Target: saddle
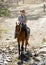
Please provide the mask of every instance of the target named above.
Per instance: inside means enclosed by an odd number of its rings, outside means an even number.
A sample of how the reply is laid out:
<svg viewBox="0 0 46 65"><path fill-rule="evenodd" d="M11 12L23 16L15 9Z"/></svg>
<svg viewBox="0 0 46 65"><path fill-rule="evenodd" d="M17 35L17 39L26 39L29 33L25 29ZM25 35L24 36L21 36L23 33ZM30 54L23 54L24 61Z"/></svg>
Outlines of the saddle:
<svg viewBox="0 0 46 65"><path fill-rule="evenodd" d="M24 25L20 25L21 29L21 31L25 31L25 37L28 37L30 34L30 29L31 28L27 27L28 28L24 27ZM17 38L17 32L15 30L15 37L13 38Z"/></svg>

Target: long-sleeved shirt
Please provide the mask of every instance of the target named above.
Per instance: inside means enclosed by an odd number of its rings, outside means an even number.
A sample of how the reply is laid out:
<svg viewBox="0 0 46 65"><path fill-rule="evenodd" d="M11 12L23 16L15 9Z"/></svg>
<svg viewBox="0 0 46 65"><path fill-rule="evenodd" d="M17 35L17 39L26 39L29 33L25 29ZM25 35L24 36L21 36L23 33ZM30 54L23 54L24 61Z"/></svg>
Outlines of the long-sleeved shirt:
<svg viewBox="0 0 46 65"><path fill-rule="evenodd" d="M26 24L27 20L27 16L24 15L23 17L22 15L18 17L19 22L22 24L22 23L25 24Z"/></svg>

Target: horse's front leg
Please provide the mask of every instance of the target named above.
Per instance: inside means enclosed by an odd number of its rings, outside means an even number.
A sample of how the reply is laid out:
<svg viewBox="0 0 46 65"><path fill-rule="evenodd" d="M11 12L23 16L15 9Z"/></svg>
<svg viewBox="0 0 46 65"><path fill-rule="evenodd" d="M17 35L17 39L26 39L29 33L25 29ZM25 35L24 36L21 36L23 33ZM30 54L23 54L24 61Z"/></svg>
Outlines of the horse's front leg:
<svg viewBox="0 0 46 65"><path fill-rule="evenodd" d="M18 49L19 59L20 57L20 42L18 40Z"/></svg>
<svg viewBox="0 0 46 65"><path fill-rule="evenodd" d="M27 42L25 45L25 52L27 48Z"/></svg>
<svg viewBox="0 0 46 65"><path fill-rule="evenodd" d="M24 41L22 41L21 52L21 58L23 58L24 48Z"/></svg>
<svg viewBox="0 0 46 65"><path fill-rule="evenodd" d="M22 54L24 50L24 42L22 42L21 50Z"/></svg>
<svg viewBox="0 0 46 65"><path fill-rule="evenodd" d="M25 46L25 51L26 51L28 43L28 39L26 39Z"/></svg>

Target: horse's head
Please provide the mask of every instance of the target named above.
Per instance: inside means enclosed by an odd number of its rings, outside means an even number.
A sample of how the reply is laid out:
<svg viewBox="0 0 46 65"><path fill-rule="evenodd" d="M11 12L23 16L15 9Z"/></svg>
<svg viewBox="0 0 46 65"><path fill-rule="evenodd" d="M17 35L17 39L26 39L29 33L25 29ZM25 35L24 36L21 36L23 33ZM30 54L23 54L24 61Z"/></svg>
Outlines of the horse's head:
<svg viewBox="0 0 46 65"><path fill-rule="evenodd" d="M19 33L21 30L20 24L19 23L18 25L16 21L16 32Z"/></svg>

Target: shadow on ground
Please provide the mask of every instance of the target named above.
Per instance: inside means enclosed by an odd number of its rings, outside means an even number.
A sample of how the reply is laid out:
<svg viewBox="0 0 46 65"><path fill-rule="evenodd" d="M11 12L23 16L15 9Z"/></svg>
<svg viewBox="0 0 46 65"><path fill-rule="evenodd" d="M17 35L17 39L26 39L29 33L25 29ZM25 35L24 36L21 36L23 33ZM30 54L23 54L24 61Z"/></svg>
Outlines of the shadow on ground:
<svg viewBox="0 0 46 65"><path fill-rule="evenodd" d="M32 57L32 53L28 51L28 52L24 54L22 59L20 59L20 60L17 64L19 65L23 65L25 61L26 62L27 62L31 60L30 58Z"/></svg>

